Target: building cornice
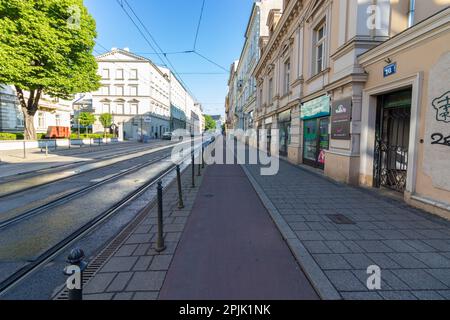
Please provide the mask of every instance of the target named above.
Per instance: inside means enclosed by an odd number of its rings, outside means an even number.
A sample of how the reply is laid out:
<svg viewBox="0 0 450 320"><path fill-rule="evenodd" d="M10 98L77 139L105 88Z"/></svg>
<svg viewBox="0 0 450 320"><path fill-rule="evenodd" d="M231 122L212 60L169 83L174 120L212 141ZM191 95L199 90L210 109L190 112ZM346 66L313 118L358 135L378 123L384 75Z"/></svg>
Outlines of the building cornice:
<svg viewBox="0 0 450 320"><path fill-rule="evenodd" d="M257 76L261 73L262 70L270 59L275 50L277 50L280 44L282 37L286 34L290 27L295 17L299 15L302 5L305 1L290 1L287 7L283 13L273 33L270 37L268 42L264 49L260 60L255 68L254 74Z"/></svg>
<svg viewBox="0 0 450 320"><path fill-rule="evenodd" d="M365 67L383 60L387 58L386 56L398 53L418 44L419 43L431 38L436 37L442 33L450 31L450 6L429 18L397 35L374 48L360 55L358 58L360 64Z"/></svg>

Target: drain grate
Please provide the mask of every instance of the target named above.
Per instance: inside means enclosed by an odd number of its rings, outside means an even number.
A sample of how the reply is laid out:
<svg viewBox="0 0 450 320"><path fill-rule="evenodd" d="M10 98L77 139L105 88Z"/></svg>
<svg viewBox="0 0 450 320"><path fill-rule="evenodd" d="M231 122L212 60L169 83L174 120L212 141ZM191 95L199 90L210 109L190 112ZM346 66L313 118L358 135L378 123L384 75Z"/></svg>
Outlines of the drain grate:
<svg viewBox="0 0 450 320"><path fill-rule="evenodd" d="M332 215L327 215L327 216L330 220L336 224L343 225L352 225L356 224L356 223L346 216L342 214L334 214Z"/></svg>

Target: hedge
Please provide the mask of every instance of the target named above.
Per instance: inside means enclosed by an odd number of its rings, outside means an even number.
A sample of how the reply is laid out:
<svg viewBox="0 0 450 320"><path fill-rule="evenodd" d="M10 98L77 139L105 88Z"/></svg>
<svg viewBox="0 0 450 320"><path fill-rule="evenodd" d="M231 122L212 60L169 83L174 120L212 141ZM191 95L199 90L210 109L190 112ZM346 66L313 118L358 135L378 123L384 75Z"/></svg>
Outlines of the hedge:
<svg viewBox="0 0 450 320"><path fill-rule="evenodd" d="M80 134L79 138L82 139L102 139L104 138L104 134ZM72 133L70 137L70 139L76 140L77 138L78 140L78 134L74 133ZM107 134L106 137L109 138L113 138L113 135L111 134Z"/></svg>

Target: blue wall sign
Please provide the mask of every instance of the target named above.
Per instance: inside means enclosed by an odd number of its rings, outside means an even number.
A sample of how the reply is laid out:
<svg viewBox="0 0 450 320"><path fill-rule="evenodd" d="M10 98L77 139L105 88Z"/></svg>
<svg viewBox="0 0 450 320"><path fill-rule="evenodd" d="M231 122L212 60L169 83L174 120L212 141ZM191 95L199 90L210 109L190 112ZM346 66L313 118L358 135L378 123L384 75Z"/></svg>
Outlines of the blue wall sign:
<svg viewBox="0 0 450 320"><path fill-rule="evenodd" d="M397 63L393 63L386 66L384 68L384 77L387 77L392 75L396 73L397 71Z"/></svg>

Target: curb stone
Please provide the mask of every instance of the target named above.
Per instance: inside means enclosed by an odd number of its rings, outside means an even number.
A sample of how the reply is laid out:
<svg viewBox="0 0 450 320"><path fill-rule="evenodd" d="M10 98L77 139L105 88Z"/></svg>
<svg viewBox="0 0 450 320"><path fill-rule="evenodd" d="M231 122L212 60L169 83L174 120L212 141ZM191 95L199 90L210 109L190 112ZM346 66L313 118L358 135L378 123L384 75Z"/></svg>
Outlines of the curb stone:
<svg viewBox="0 0 450 320"><path fill-rule="evenodd" d="M305 274L319 295L322 300L342 300L342 298L310 254L303 245L289 226L271 201L266 195L262 189L244 165L241 165L242 168L259 197L266 208L299 264L305 272Z"/></svg>

